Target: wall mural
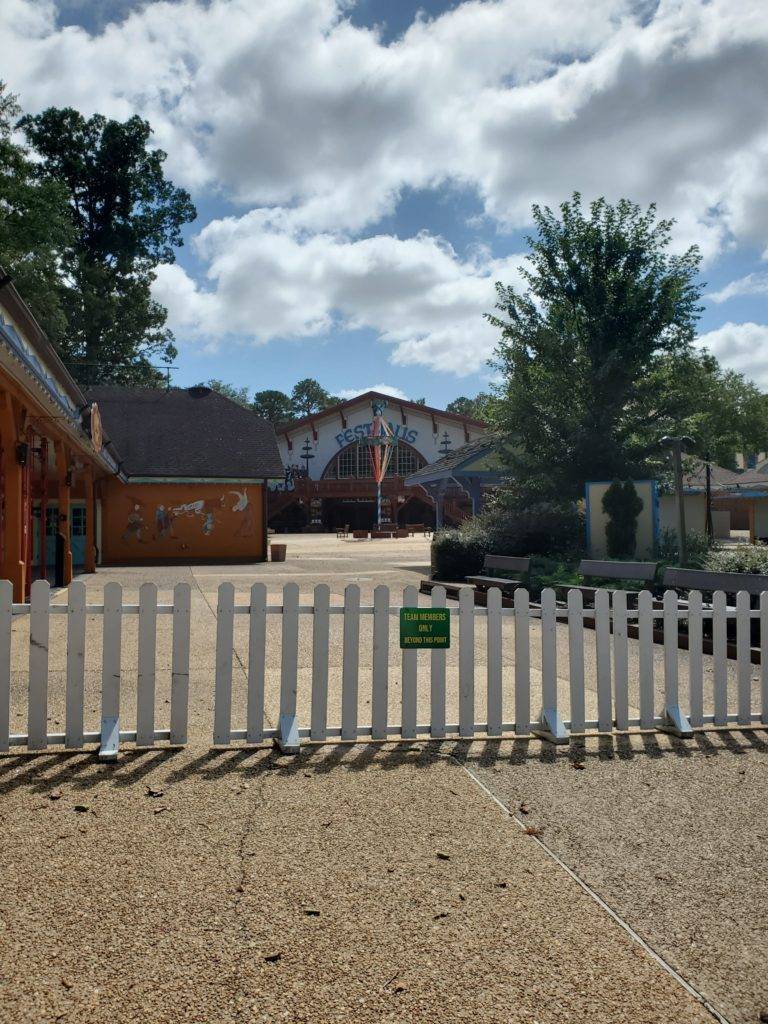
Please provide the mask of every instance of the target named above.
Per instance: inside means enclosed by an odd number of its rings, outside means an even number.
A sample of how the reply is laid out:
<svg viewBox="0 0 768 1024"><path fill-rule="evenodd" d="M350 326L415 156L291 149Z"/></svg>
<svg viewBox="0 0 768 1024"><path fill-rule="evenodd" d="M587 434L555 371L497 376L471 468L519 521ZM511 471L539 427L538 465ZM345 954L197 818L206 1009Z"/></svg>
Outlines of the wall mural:
<svg viewBox="0 0 768 1024"><path fill-rule="evenodd" d="M124 543L131 542L146 544L150 540L181 540L174 530L174 524L179 520L192 518L200 520L200 532L205 537L211 536L223 521L218 513L224 511L237 514L239 521L234 532L234 537L247 538L255 536L257 531L254 509L246 488L239 490L227 490L218 498L202 498L173 506L157 503L153 514L147 515L146 503L140 498L128 495L129 509L121 539ZM153 522L154 529L150 530L147 519ZM182 550L188 546L182 543Z"/></svg>

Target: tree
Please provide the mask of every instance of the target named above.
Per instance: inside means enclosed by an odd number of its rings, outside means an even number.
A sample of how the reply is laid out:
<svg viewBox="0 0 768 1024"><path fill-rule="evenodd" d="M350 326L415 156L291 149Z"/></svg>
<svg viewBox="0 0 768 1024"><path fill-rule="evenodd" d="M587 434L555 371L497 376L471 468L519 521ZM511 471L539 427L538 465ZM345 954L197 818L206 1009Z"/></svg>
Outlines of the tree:
<svg viewBox="0 0 768 1024"><path fill-rule="evenodd" d="M492 396L487 393L481 392L474 398L462 396L458 397L447 404L446 410L463 416L481 421L488 419L490 411L490 405L492 401Z"/></svg>
<svg viewBox="0 0 768 1024"><path fill-rule="evenodd" d="M282 391L274 389L269 389L254 393L252 407L256 415L277 424L290 420L293 416L293 409L291 398Z"/></svg>
<svg viewBox="0 0 768 1024"><path fill-rule="evenodd" d="M21 112L14 95L7 92L4 84L0 82L0 262L14 280L21 294L52 341L60 342L64 334L66 322L59 295L59 260L64 250L72 243L74 232L69 213L66 188L60 182L39 180L34 163L30 160L26 150L12 140L13 126Z"/></svg>
<svg viewBox="0 0 768 1024"><path fill-rule="evenodd" d="M239 388L233 385L225 383L217 379L212 379L197 386L208 387L236 403L247 408L251 408L251 402L249 398L249 391L248 387Z"/></svg>
<svg viewBox="0 0 768 1024"><path fill-rule="evenodd" d="M197 215L188 193L166 179L162 167L167 155L161 150L148 148L151 126L136 115L121 123L96 114L88 120L73 108L49 108L39 115L22 117L19 124L37 155L36 175L40 182L64 184L75 238L63 251L59 295L68 327L58 343L63 357L84 383L156 383L163 375L151 365L153 357L170 364L176 355L172 332L166 327L167 311L151 297L155 266L175 261L174 249L182 244L181 228Z"/></svg>
<svg viewBox="0 0 768 1024"><path fill-rule="evenodd" d="M486 316L502 333L492 366L502 375L493 416L514 449L510 474L532 495L572 498L582 496L585 480L633 476L646 469L649 447L646 419L654 401L646 385L666 360L688 358L700 309L699 251L693 246L680 256L668 253L673 222L657 219L654 205L644 211L625 199L613 206L599 198L585 215L578 192L561 206L559 218L549 208L532 207L537 236L530 239L529 267L522 272L528 288L525 293L497 283L499 315Z"/></svg>
<svg viewBox="0 0 768 1024"><path fill-rule="evenodd" d="M634 483L630 480L623 481L616 479L610 484L602 498L602 507L608 518L606 529L607 552L611 559L631 559L635 554L637 542L637 519L643 508L643 502L637 493Z"/></svg>
<svg viewBox="0 0 768 1024"><path fill-rule="evenodd" d="M294 387L291 394L291 404L293 413L297 418L313 414L339 402L339 399L331 395L315 380L311 378L307 378L298 382Z"/></svg>

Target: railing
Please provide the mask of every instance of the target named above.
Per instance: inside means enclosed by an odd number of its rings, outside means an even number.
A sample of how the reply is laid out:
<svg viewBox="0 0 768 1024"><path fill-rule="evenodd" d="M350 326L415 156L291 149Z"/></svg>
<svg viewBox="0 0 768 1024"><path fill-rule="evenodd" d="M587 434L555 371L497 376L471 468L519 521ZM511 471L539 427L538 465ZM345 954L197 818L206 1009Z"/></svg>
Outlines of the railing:
<svg viewBox="0 0 768 1024"><path fill-rule="evenodd" d="M285 584L281 603L270 603L264 583L254 583L245 602L237 601L233 583L222 583L217 592L215 658L198 673L200 689L191 696L207 706L213 690L213 743L275 741L294 752L302 741L501 737L537 734L555 742L566 742L572 733L662 729L684 737L706 726L768 724L768 593L753 610L748 595L740 592L733 607L717 592L709 605L695 592L684 603L670 590L659 603L646 591L631 610L624 592L597 591L594 608L584 608L580 591L569 591L566 607L556 604L553 590L543 590L540 605L532 605L525 589L515 591L513 607L503 607L500 590L490 589L486 607L475 607L471 588L461 590L458 604L448 609L454 635L450 649L399 650L394 625L402 608L419 606L417 587L407 587L396 605L387 586L376 586L371 605L362 605L359 586L347 586L343 605L332 604L328 585L315 586L311 603L302 603L297 584ZM99 741L103 757L115 757L120 740L151 746L156 740L187 743L190 651L190 587L182 582L175 587L173 604L158 604L155 584L142 584L137 605L123 603L120 584L106 584L101 604L87 604L84 584L71 584L66 605L51 605L48 583L35 582L29 605L12 605L10 583L0 583L0 749L22 745L37 750L56 743L75 749ZM27 732L10 733L9 707L14 678L14 620L29 615ZM67 615L60 656L66 651L64 732L49 731L49 640L51 616ZM100 729L87 731L83 727L87 616L101 616ZM136 616L136 728L120 728L124 617ZM169 703L168 727L156 725L157 633L159 616L170 616ZM204 641L211 626L202 620L193 624L192 640ZM446 607L445 589L434 587L430 607ZM679 651L680 626L687 627L687 653ZM752 646L753 621L759 634L757 653ZM87 643L97 645L92 628Z"/></svg>

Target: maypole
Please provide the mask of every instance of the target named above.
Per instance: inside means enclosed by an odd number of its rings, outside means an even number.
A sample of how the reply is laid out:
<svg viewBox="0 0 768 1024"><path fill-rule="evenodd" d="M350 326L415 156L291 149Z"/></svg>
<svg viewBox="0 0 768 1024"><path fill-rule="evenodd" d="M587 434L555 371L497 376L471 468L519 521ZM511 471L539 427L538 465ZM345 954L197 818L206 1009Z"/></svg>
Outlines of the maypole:
<svg viewBox="0 0 768 1024"><path fill-rule="evenodd" d="M372 401L373 417L370 436L366 439L369 446L373 475L377 488L377 527L381 528L381 483L387 471L397 439L394 434L390 425L383 417L383 412L387 404L385 400L377 399Z"/></svg>

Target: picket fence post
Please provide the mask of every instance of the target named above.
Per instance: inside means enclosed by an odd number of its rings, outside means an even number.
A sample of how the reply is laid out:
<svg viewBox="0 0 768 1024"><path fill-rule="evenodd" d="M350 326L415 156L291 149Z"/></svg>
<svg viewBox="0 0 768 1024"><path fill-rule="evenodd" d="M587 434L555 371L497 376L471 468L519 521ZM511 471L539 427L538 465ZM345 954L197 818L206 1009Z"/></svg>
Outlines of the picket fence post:
<svg viewBox="0 0 768 1024"><path fill-rule="evenodd" d="M9 750L10 728L11 664L11 656L13 605L13 593L11 581L3 580L0 584L0 752Z"/></svg>
<svg viewBox="0 0 768 1024"><path fill-rule="evenodd" d="M170 725L170 743L182 745L187 743L188 713L191 611L191 589L189 583L177 583L174 589L172 620L171 702Z"/></svg>
<svg viewBox="0 0 768 1024"><path fill-rule="evenodd" d="M65 737L65 747L76 750L83 746L84 718L84 686L86 619L85 613L86 593L85 584L81 581L74 581L69 584L67 612L66 702Z"/></svg>
<svg viewBox="0 0 768 1024"><path fill-rule="evenodd" d="M111 582L105 585L103 595L103 621L102 679L101 738L99 758L103 760L113 760L117 758L119 743L119 731L121 671L122 615L122 588L119 583Z"/></svg>

